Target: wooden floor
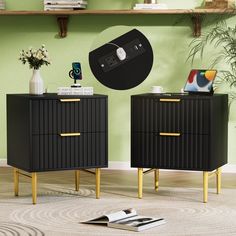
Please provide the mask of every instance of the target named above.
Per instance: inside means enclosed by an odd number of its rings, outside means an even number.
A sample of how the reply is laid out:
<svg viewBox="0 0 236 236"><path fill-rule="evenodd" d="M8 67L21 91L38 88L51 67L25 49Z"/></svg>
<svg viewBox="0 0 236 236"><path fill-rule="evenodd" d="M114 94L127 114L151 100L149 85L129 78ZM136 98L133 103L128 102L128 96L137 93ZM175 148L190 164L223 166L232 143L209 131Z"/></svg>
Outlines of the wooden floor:
<svg viewBox="0 0 236 236"><path fill-rule="evenodd" d="M160 186L167 187L190 187L195 188L202 187L202 172L173 171L160 170ZM102 169L101 174L101 188L103 186L116 185L128 187L129 186L137 186L137 171L135 170L128 171ZM54 171L48 172L38 173L38 183L61 184L69 184L74 183L74 171ZM236 173L222 173L222 188L236 188ZM0 167L0 183L13 183L13 169L9 167ZM86 184L86 185L90 184L93 185L95 181L95 177L94 176L84 172L81 172L81 185ZM153 172L144 176L144 186L153 186ZM215 178L211 177L209 181L209 188L215 188ZM21 177L20 182L29 182L28 178Z"/></svg>
<svg viewBox="0 0 236 236"><path fill-rule="evenodd" d="M203 176L202 172L160 171L160 186L157 193L154 189L154 182L153 173L144 176L144 181L143 198L138 200L137 177L137 170L123 171L103 169L101 172L101 199L95 199L95 176L84 172L81 173L81 183L79 192L75 192L74 175L74 171L60 171L41 173L38 174L38 197L36 206L32 204L31 187L30 179L23 176L20 177L20 190L18 198L14 196L13 175L13 168L8 167L0 169L0 235L9 235L9 231L21 236L28 235L73 236L81 236L98 235L107 236L114 235L118 236L131 235L131 232L83 224L78 224L80 222L103 215L103 214L117 211L122 209L133 208L137 210L140 215L160 216L166 218L167 224L162 227L158 227L138 233L141 235L179 236L186 235L236 235L236 191L236 174L222 173L222 194L216 194L216 187L215 178L210 178L209 183L209 200L207 204L202 202L203 197L202 184ZM41 231L41 235L36 233ZM34 232L30 234L33 228Z"/></svg>

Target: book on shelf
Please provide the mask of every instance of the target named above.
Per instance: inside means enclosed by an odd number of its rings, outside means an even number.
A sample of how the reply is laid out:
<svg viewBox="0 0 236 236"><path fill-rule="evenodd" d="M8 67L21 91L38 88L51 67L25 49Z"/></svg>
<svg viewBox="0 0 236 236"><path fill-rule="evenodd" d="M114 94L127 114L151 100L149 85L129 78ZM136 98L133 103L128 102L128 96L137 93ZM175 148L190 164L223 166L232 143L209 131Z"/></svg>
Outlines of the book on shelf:
<svg viewBox="0 0 236 236"><path fill-rule="evenodd" d="M83 10L87 8L52 8L54 9L50 8L44 8L44 11L71 11L76 10L74 11L79 10Z"/></svg>
<svg viewBox="0 0 236 236"><path fill-rule="evenodd" d="M1 0L0 1L0 10L5 10L5 1Z"/></svg>
<svg viewBox="0 0 236 236"><path fill-rule="evenodd" d="M236 3L235 0L205 0L205 7L208 8L216 8L220 9L227 8L234 8L236 7Z"/></svg>
<svg viewBox="0 0 236 236"><path fill-rule="evenodd" d="M49 0L45 0L44 3L46 5L69 5L78 4L82 4L87 5L88 3L87 1L81 0L74 0L76 1L71 0L67 1L63 0L62 1L56 0L57 1Z"/></svg>
<svg viewBox="0 0 236 236"><path fill-rule="evenodd" d="M73 6L75 5L71 6L67 5L53 6L53 8L50 4L49 6L44 6L44 10L67 10L80 9L84 9L87 7L84 5L77 5Z"/></svg>
<svg viewBox="0 0 236 236"><path fill-rule="evenodd" d="M44 11L68 11L77 10L86 9L84 8L53 8L55 9L49 8L44 8Z"/></svg>
<svg viewBox="0 0 236 236"><path fill-rule="evenodd" d="M127 210L123 210L116 212L104 215L97 218L92 219L88 221L82 222L80 223L91 224L99 224L104 225L108 227L126 230L135 231L141 231L161 225L166 223L166 221L162 218L158 218L143 216L139 216L136 211L135 209L125 209Z"/></svg>
<svg viewBox="0 0 236 236"><path fill-rule="evenodd" d="M52 8L52 9L55 8L73 8L82 7L86 7L86 5L82 4L73 4L71 5L45 5L45 7Z"/></svg>
<svg viewBox="0 0 236 236"><path fill-rule="evenodd" d="M167 4L162 3L158 4L145 4L139 3L141 4L134 4L136 5L132 8L135 10L148 10L163 9L168 9L168 8Z"/></svg>
<svg viewBox="0 0 236 236"><path fill-rule="evenodd" d="M85 9L87 6L87 1L81 0L71 0L67 1L63 0L44 0L44 10L70 10Z"/></svg>

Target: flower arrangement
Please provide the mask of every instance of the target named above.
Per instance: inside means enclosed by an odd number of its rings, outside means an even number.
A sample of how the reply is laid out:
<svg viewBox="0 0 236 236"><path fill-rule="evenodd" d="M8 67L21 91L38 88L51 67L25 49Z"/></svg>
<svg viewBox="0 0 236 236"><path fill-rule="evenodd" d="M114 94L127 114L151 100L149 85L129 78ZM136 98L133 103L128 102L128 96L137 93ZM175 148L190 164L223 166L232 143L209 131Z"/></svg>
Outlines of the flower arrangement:
<svg viewBox="0 0 236 236"><path fill-rule="evenodd" d="M45 45L42 45L38 50L34 49L31 46L27 51L23 50L20 53L20 55L19 60L22 61L23 64L26 64L27 61L29 63L29 67L38 70L42 65L46 65L47 66L51 64L51 61L50 61L48 52L45 47Z"/></svg>

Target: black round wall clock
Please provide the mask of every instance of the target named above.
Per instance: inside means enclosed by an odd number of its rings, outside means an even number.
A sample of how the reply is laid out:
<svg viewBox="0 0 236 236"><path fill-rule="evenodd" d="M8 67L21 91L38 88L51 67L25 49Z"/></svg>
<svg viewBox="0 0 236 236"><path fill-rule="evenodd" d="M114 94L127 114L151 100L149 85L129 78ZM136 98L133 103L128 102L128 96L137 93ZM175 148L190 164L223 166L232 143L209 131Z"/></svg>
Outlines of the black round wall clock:
<svg viewBox="0 0 236 236"><path fill-rule="evenodd" d="M89 53L89 62L91 70L94 75L99 82L108 87L112 89L121 90L129 89L135 87L144 81L147 77L151 70L153 63L153 53L152 48L148 40L141 32L136 29L134 29L112 40L97 48Z"/></svg>

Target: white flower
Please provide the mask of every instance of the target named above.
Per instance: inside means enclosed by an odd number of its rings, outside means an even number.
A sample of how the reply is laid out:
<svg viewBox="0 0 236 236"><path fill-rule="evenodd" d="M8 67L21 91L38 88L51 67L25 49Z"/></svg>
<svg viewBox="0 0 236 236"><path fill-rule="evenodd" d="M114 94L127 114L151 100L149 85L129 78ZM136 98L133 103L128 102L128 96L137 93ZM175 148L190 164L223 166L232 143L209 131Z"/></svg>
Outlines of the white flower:
<svg viewBox="0 0 236 236"><path fill-rule="evenodd" d="M24 65L27 61L29 63L30 67L31 68L38 69L43 65L47 65L51 64L51 62L49 58L48 52L46 49L44 44L37 50L36 50L31 47L29 47L28 51L21 50L19 60L21 60Z"/></svg>
<svg viewBox="0 0 236 236"><path fill-rule="evenodd" d="M37 57L40 61L43 57L43 56L41 52L42 51L38 51L36 55L36 59Z"/></svg>
<svg viewBox="0 0 236 236"><path fill-rule="evenodd" d="M46 57L50 56L49 55L47 51L46 51L42 53L44 54L43 55Z"/></svg>

